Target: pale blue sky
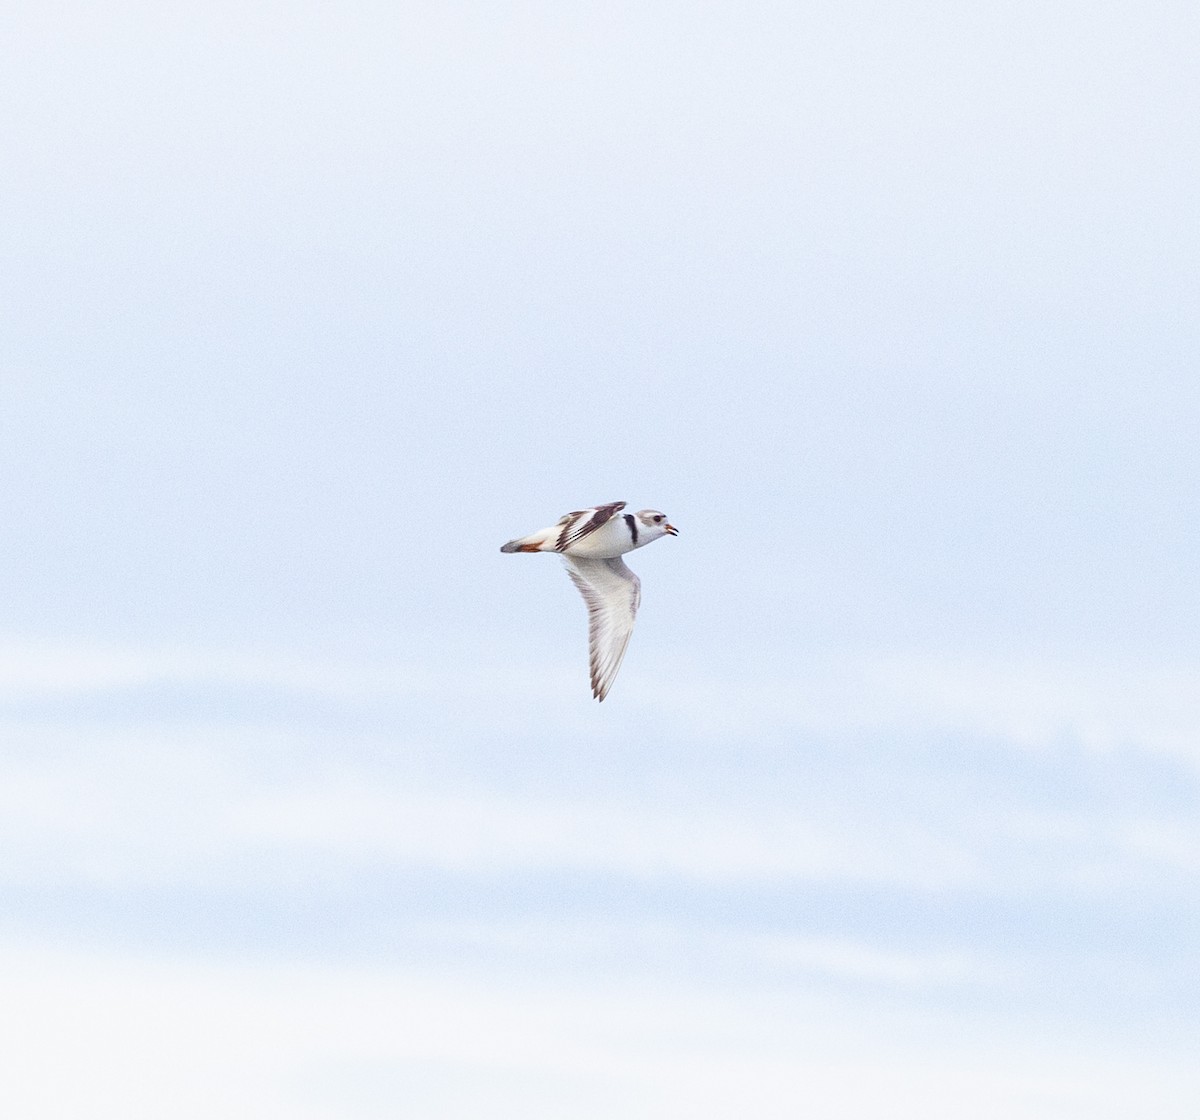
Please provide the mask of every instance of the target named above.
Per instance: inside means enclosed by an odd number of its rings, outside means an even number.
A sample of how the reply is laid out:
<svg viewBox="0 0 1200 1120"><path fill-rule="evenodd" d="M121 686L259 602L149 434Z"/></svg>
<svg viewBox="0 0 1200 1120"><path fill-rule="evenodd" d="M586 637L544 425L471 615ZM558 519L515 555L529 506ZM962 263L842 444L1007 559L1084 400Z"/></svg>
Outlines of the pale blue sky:
<svg viewBox="0 0 1200 1120"><path fill-rule="evenodd" d="M0 387L0 1037L23 1071L7 1088L23 1117L686 1117L1191 1117L1196 1097L1200 714L1198 491L1200 20L1188 4L82 4L15 4L0 35L4 340ZM666 510L682 534L636 554L644 607L623 671L604 706L589 699L583 606L554 560L500 555L499 544L584 504L618 499Z"/></svg>

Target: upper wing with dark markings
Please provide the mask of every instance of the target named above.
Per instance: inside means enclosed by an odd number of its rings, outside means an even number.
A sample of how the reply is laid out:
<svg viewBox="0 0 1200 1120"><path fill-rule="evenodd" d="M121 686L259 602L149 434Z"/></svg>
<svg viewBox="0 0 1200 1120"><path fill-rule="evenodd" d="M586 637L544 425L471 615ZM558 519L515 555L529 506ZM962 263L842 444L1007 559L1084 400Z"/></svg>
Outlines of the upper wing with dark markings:
<svg viewBox="0 0 1200 1120"><path fill-rule="evenodd" d="M555 546L556 551L561 552L597 530L627 505L621 501L606 504L590 509L573 512L564 516L559 523L562 527Z"/></svg>

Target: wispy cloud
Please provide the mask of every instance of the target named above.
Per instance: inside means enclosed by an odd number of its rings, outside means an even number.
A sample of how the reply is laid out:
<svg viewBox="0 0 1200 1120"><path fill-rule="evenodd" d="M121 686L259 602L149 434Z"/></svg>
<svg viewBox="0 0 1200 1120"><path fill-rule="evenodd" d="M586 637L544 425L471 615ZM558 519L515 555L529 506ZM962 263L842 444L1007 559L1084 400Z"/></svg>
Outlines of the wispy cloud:
<svg viewBox="0 0 1200 1120"><path fill-rule="evenodd" d="M1151 750L1200 763L1200 663L1092 662L1017 657L1008 661L897 659L885 662L875 670L895 711L907 714L908 720L935 729L968 731L992 740L1032 748L1045 748L1072 742L1094 751Z"/></svg>
<svg viewBox="0 0 1200 1120"><path fill-rule="evenodd" d="M667 714L692 733L706 737L793 730L822 734L849 734L865 731L954 734L990 741L996 748L1045 749L1069 744L1095 751L1148 750L1200 763L1200 663L1043 658L933 657L919 653L908 656L859 656L807 661L791 670L758 675L754 683L706 680L694 666L652 667L626 682L624 702ZM355 660L296 656L270 651L47 644L11 638L0 640L0 702L125 690L165 683L196 686L262 687L353 702L417 694L490 696L497 700L534 692L540 703L563 706L559 686L569 679L560 666L516 664L507 656L486 657L487 668L466 667L447 656L436 660Z"/></svg>
<svg viewBox="0 0 1200 1120"><path fill-rule="evenodd" d="M149 1120L168 1109L180 1118L223 1116L260 1120L368 1120L396 1107L423 1115L543 1115L718 1118L745 1111L768 1118L794 1117L798 1107L821 1114L950 1120L964 1115L1059 1120L1066 1115L1114 1120L1143 1112L1168 1120L1190 1118L1200 1083L1193 1068L1171 1050L1090 1040L1087 1050L1067 1046L1049 1030L1029 1029L1019 1040L999 1032L961 1034L952 1015L877 1005L849 1004L809 993L730 992L715 984L617 983L576 978L568 985L458 978L411 971L401 965L372 969L257 962L214 964L37 949L9 943L0 963L0 1035L12 1065L5 1090L10 1109L21 1116L81 1115ZM861 971L904 973L904 966L829 945L815 953Z"/></svg>
<svg viewBox="0 0 1200 1120"><path fill-rule="evenodd" d="M683 810L575 797L519 798L493 793L449 793L428 789L416 791L343 784L294 791L238 807L238 827L246 837L299 849L337 850L459 870L509 868L574 869L644 878L678 877L715 882L786 879L897 882L929 887L959 883L971 879L967 854L947 848L923 832L897 829L885 837L858 834L831 821L808 820L782 809L755 814L752 820L700 806Z"/></svg>
<svg viewBox="0 0 1200 1120"><path fill-rule="evenodd" d="M830 938L762 937L757 940L756 948L775 962L811 973L908 989L951 986L967 983L993 982L1002 975L1002 966L997 962L985 962L966 952L924 951L902 951Z"/></svg>
<svg viewBox="0 0 1200 1120"><path fill-rule="evenodd" d="M930 887L969 880L970 857L926 832L879 820L874 832L776 807L748 819L703 803L671 809L638 800L488 789L461 773L432 779L379 770L369 761L378 744L333 736L302 778L290 773L289 757L309 746L270 729L51 730L4 726L10 749L0 756L0 802L9 857L0 873L3 878L62 876L105 881L145 881L177 876L239 880L277 873L277 856L285 854L300 867L315 866L441 868L462 873L530 869L719 882L779 879L885 881Z"/></svg>
<svg viewBox="0 0 1200 1120"><path fill-rule="evenodd" d="M442 668L237 655L24 645L11 640L0 647L0 702L47 699L34 716L9 716L0 753L0 826L10 853L3 877L61 876L103 881L147 881L173 876L231 881L276 874L281 858L315 868L439 868L452 872L537 870L714 883L790 881L891 884L921 890L1041 883L1094 884L1195 876L1200 836L1184 799L1168 806L1124 793L1143 756L1193 761L1195 700L1186 668L1104 670L1029 662L975 665L914 659L854 662L813 675L721 690L633 684L627 703L636 718L663 719L692 762L690 783L663 797L659 768L645 770L658 784L549 782L543 766L497 768L506 732L493 716L559 709L539 701L537 672L511 668L501 681ZM881 765L921 737L959 742L956 751L1065 759L1054 771L1067 786L1078 750L1090 752L1112 792L1097 800L1029 798L1019 784L983 786L950 762L918 751L906 771ZM148 688L161 681L215 689L216 700L184 720L136 715L90 721L75 709L78 696ZM224 714L220 691L255 685L338 701L345 717L316 724L272 707ZM827 761L781 782L768 772L789 759L754 745L799 730ZM376 704L403 715L416 696L458 721L432 730L398 716L373 723ZM466 734L502 739L486 755L438 737ZM562 704L566 725L584 727L592 709ZM843 742L859 744L854 769L839 770ZM737 761L741 794L731 800L723 777ZM841 794L831 802L820 791L832 781ZM463 688L486 703L463 705Z"/></svg>
<svg viewBox="0 0 1200 1120"><path fill-rule="evenodd" d="M935 657L916 652L908 656L860 656L808 661L791 672L776 671L749 684L726 681L695 681L684 671L673 672L670 683L652 679L633 684L640 703L665 708L699 735L720 736L746 730L804 730L826 735L886 731L910 734L957 735L985 741L997 749L1037 750L1079 746L1095 752L1149 751L1200 764L1200 662L1099 661L1015 656L1009 659L970 657Z"/></svg>
<svg viewBox="0 0 1200 1120"><path fill-rule="evenodd" d="M261 654L215 649L191 649L171 646L137 647L97 644L56 644L9 639L0 641L0 701L35 697L63 697L161 684L259 686L358 700L380 692L397 692L428 687L434 676L412 664L349 663L334 659L312 660L275 653Z"/></svg>

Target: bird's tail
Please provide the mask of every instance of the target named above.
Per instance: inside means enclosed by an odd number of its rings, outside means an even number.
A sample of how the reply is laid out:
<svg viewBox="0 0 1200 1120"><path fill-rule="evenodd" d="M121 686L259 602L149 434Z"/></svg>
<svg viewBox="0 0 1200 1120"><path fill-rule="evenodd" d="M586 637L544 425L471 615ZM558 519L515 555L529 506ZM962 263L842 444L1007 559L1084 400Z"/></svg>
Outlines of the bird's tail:
<svg viewBox="0 0 1200 1120"><path fill-rule="evenodd" d="M500 550L504 553L535 552L546 550L553 550L545 547L549 541L547 529L524 537L514 539L502 545Z"/></svg>

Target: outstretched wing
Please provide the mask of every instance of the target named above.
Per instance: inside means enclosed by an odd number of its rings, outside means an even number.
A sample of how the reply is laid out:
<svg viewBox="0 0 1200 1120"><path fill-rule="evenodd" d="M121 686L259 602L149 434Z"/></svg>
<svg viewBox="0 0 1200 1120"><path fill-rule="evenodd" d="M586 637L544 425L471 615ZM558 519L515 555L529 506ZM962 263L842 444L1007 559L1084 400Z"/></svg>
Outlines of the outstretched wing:
<svg viewBox="0 0 1200 1120"><path fill-rule="evenodd" d="M605 504L587 510L575 511L564 516L558 523L561 528L555 547L555 551L562 552L599 528L625 507L626 503L622 501Z"/></svg>
<svg viewBox="0 0 1200 1120"><path fill-rule="evenodd" d="M596 699L602 701L608 693L622 662L633 630L636 613L640 602L640 580L619 558L589 559L563 556L568 573L583 597L589 613L589 653L591 686Z"/></svg>

